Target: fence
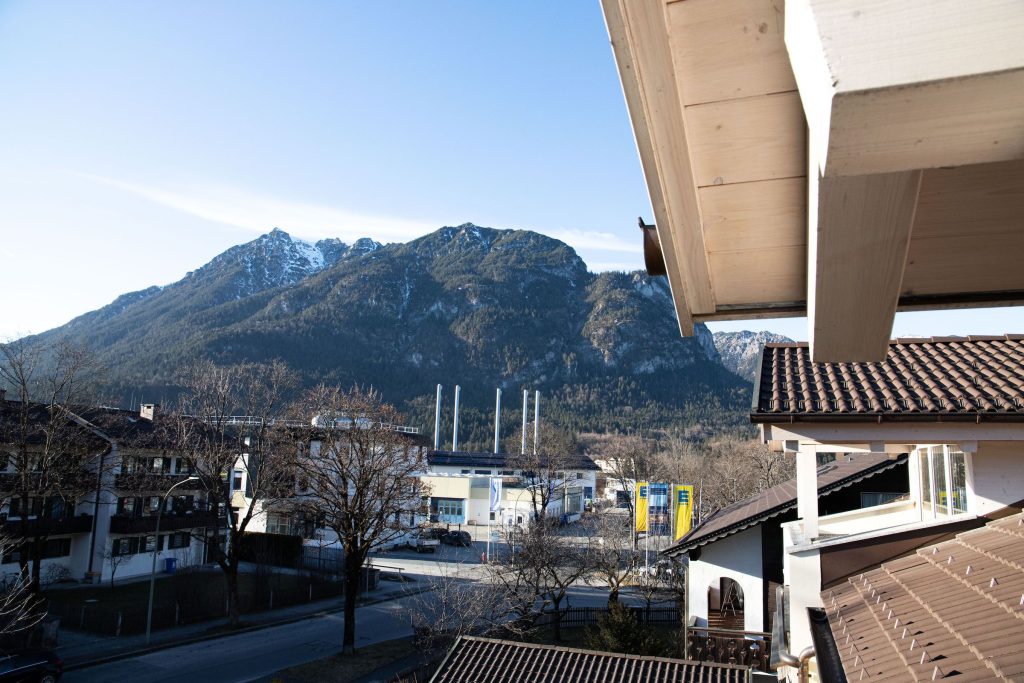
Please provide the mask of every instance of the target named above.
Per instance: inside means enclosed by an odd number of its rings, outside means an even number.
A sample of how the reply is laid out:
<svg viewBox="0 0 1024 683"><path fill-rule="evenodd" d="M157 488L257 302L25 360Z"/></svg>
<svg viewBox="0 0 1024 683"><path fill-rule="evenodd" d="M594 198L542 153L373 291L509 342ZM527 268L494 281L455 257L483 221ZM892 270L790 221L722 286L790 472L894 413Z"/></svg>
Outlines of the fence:
<svg viewBox="0 0 1024 683"><path fill-rule="evenodd" d="M677 626L681 623L679 611L673 608L646 609L641 607L630 608L640 624L663 626ZM608 609L601 607L579 607L568 609L562 612L561 626L579 626L597 624L600 617L608 614ZM536 621L536 625L541 626L553 624L557 618L554 613L549 612L544 614Z"/></svg>
<svg viewBox="0 0 1024 683"><path fill-rule="evenodd" d="M61 628L115 636L137 634L145 631L148 583L143 582L110 588L66 589L50 597L47 607L48 615L60 619ZM228 614L224 576L213 572L191 572L160 580L156 587L153 615L153 630L223 618ZM316 576L257 572L239 575L239 613L246 614L342 596L343 583Z"/></svg>
<svg viewBox="0 0 1024 683"><path fill-rule="evenodd" d="M304 569L313 571L325 576L341 576L344 572L344 561L345 555L343 550L339 548L316 546L303 546L299 565Z"/></svg>

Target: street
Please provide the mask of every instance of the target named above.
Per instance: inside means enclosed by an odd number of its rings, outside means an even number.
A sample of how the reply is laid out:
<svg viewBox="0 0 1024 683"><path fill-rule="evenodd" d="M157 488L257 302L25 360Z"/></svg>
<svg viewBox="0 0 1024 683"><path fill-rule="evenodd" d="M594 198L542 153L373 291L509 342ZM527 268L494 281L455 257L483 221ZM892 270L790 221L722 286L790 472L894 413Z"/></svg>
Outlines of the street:
<svg viewBox="0 0 1024 683"><path fill-rule="evenodd" d="M70 672L62 680L72 683L138 683L142 681L157 683L198 683L208 681L231 683L268 680L273 673L285 668L332 655L339 651L343 622L343 615L338 612L293 623L171 648L144 655ZM412 634L406 614L411 604L422 596L407 596L387 602L359 608L357 620L357 647ZM607 600L606 590L579 586L571 591L570 599L572 606L602 606Z"/></svg>

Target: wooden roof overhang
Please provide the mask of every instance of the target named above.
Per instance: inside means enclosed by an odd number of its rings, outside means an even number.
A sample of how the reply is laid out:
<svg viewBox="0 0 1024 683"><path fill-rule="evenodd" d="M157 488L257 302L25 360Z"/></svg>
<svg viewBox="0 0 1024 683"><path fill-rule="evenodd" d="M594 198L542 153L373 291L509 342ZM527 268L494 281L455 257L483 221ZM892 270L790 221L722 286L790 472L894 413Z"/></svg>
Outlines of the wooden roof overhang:
<svg viewBox="0 0 1024 683"><path fill-rule="evenodd" d="M632 122L682 334L691 334L694 321L807 315L814 361L876 361L884 358L896 310L1024 304L1024 36L1024 3L1014 0L635 0L601 0Z"/></svg>

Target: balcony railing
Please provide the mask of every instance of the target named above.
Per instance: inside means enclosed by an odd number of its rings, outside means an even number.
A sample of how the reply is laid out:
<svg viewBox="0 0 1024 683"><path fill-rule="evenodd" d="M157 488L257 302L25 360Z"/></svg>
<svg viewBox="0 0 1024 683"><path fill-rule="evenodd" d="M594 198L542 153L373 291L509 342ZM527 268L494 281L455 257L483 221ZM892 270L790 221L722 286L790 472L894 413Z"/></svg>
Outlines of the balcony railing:
<svg viewBox="0 0 1024 683"><path fill-rule="evenodd" d="M218 527L222 522L215 513L203 511L196 511L189 513L164 513L160 519L160 532L205 527ZM153 533L156 529L156 515L139 517L123 515L113 515L110 520L110 533L122 534Z"/></svg>
<svg viewBox="0 0 1024 683"><path fill-rule="evenodd" d="M750 666L759 671L768 672L771 647L771 633L689 626L686 630L687 650L687 657L692 660L717 663Z"/></svg>
<svg viewBox="0 0 1024 683"><path fill-rule="evenodd" d="M52 517L30 517L26 520L16 517L12 519L0 514L0 529L5 533L17 537L47 536L65 534L86 533L92 531L93 515L83 513L75 516Z"/></svg>
<svg viewBox="0 0 1024 683"><path fill-rule="evenodd" d="M137 473L118 474L115 478L115 488L122 491L141 492L156 492L161 493L167 491L173 486L188 479L192 475L186 474L170 474L137 472ZM177 487L176 491L199 490L205 490L203 483L199 479Z"/></svg>

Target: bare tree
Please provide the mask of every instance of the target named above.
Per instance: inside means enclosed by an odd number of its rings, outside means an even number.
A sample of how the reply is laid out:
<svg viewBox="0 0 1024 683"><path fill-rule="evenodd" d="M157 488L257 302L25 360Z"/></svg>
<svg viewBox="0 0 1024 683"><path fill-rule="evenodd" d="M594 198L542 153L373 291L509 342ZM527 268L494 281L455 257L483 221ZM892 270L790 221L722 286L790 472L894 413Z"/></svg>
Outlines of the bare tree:
<svg viewBox="0 0 1024 683"><path fill-rule="evenodd" d="M663 449L655 455L655 466L662 480L680 483L692 483L696 489L695 505L698 521L705 519L718 510L788 480L794 475L793 464L782 454L772 453L768 447L756 441L733 436L723 436L703 442L692 442L670 439L663 444Z"/></svg>
<svg viewBox="0 0 1024 683"><path fill-rule="evenodd" d="M110 583L111 589L114 589L115 576L117 571L120 566L128 557L128 556L113 552L115 551L112 543L109 549L105 549L102 556L105 563L108 564L111 570Z"/></svg>
<svg viewBox="0 0 1024 683"><path fill-rule="evenodd" d="M602 452L593 454L593 458L601 460L603 469L612 480L616 482L621 490L631 493L637 481L654 481L658 476L657 465L654 455L654 443L637 435L627 435L605 440L602 446ZM626 497L627 507L630 517L634 514L632 495Z"/></svg>
<svg viewBox="0 0 1024 683"><path fill-rule="evenodd" d="M17 538L16 550L21 572L33 592L39 589L43 548L52 528L46 520L73 515L74 505L92 490L94 460L110 446L89 431L73 411L86 407L93 400L92 392L98 369L94 356L87 350L64 341L31 344L25 338L0 345L0 385L12 399L0 403L0 444L4 444L7 462L0 464L12 473L0 476L0 487L8 499L9 515L21 518L13 527Z"/></svg>
<svg viewBox="0 0 1024 683"><path fill-rule="evenodd" d="M632 526L632 516L614 510L600 509L585 519L582 523L586 534L590 540L590 553L591 571L588 579L607 587L609 591L609 608L618 601L619 593L629 582L631 573L637 565L638 554L634 547Z"/></svg>
<svg viewBox="0 0 1024 683"><path fill-rule="evenodd" d="M243 537L255 515L278 502L291 502L295 492L295 466L299 443L297 434L286 426L287 400L296 383L294 374L280 361L264 364L250 363L221 367L204 360L188 369L184 381L185 392L180 401L180 408L168 420L176 450L205 488L210 509L222 513L228 539L222 544L219 533L201 541L209 543L210 555L222 570L226 581L229 624L235 627L240 620L238 582ZM234 512L233 472L240 467L245 471L244 497L251 503Z"/></svg>
<svg viewBox="0 0 1024 683"><path fill-rule="evenodd" d="M431 650L446 645L460 636L481 634L506 622L509 612L505 594L500 585L487 581L468 581L458 576L458 572L442 568L440 575L426 578L428 590L416 593L409 610L411 623L417 643L423 650Z"/></svg>
<svg viewBox="0 0 1024 683"><path fill-rule="evenodd" d="M325 526L334 531L345 554L345 615L342 654L352 654L355 648L356 602L359 594L362 568L370 551L398 538L417 526L418 516L426 513L425 496L430 495L420 484L419 476L427 470L426 450L396 428L401 419L396 410L384 402L377 391L354 388L347 392L334 387L319 386L309 392L302 405L304 414L311 417L305 440L309 445L308 452L298 460L304 492L300 498L311 515L322 520Z"/></svg>
<svg viewBox="0 0 1024 683"><path fill-rule="evenodd" d="M39 623L46 615L45 602L34 590L30 579L20 572L5 575L0 581L0 636L6 637L27 631ZM0 533L0 555L4 555L18 549L22 544L21 539L5 533Z"/></svg>
<svg viewBox="0 0 1024 683"><path fill-rule="evenodd" d="M526 451L521 453L521 427L513 436L508 449L507 466L519 471L520 480L527 495L533 520L543 522L547 517L550 504L559 496L563 496L567 471L579 465L580 457L576 454L577 444L573 434L541 422L538 441L533 442L534 427L527 425L528 436Z"/></svg>

